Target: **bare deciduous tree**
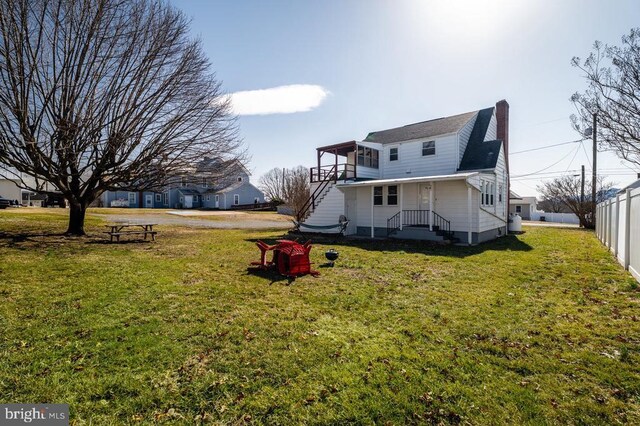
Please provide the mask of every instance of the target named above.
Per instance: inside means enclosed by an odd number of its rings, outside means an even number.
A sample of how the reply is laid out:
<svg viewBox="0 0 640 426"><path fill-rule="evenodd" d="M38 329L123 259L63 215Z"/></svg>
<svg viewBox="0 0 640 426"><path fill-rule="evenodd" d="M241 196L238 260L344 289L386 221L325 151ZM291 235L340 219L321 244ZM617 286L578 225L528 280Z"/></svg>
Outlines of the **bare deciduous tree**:
<svg viewBox="0 0 640 426"><path fill-rule="evenodd" d="M622 46L614 46L604 45L600 42L595 42L592 53L584 60L578 57L572 58L572 64L583 72L587 82L587 89L582 93L576 93L570 98L579 112L571 118L577 130L584 135L584 129L591 126L593 113L597 116L597 134L599 142L616 153L623 159L640 167L640 72L640 28L635 28L622 38Z"/></svg>
<svg viewBox="0 0 640 426"><path fill-rule="evenodd" d="M536 188L544 199L551 199L562 202L570 211L578 216L581 226L591 229L595 228L594 206L589 196L586 197L584 201L581 201L581 177L566 175L543 183ZM596 204L606 199L613 185L610 183L605 183L603 178L599 178L597 183ZM591 194L591 186L588 182L585 187L585 193Z"/></svg>
<svg viewBox="0 0 640 426"><path fill-rule="evenodd" d="M308 169L303 166L298 166L291 169L282 169L276 168L272 169L263 175L259 181L260 187L267 198L273 201L282 201L291 206L296 215L310 196L310 186Z"/></svg>
<svg viewBox="0 0 640 426"><path fill-rule="evenodd" d="M229 115L229 100L225 98L199 42L190 38L188 21L181 12L164 2L149 0L0 0L0 176L22 179L22 187L37 191L61 192L70 205L68 234L84 235L84 218L87 206L105 190L121 189L134 191L155 190L196 163L205 156L232 159L242 155L234 118Z"/></svg>

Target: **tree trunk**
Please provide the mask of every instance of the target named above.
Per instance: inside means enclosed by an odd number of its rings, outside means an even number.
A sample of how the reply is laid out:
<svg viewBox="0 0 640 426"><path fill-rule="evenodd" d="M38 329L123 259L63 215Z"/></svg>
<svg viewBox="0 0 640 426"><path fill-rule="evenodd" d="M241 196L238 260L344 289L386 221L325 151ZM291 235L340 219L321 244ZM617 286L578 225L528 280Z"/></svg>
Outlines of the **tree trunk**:
<svg viewBox="0 0 640 426"><path fill-rule="evenodd" d="M73 202L75 203L70 203L70 211L68 228L65 235L82 236L86 235L84 229L84 225L86 210L87 208L85 204Z"/></svg>

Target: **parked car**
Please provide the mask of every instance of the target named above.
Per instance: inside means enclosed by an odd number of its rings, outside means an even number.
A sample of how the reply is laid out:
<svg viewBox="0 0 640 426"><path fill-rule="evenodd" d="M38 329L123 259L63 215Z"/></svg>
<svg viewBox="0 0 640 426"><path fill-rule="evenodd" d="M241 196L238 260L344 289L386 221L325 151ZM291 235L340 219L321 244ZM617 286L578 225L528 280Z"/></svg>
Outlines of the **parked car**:
<svg viewBox="0 0 640 426"><path fill-rule="evenodd" d="M5 209L11 205L11 201L2 197L0 197L0 209Z"/></svg>

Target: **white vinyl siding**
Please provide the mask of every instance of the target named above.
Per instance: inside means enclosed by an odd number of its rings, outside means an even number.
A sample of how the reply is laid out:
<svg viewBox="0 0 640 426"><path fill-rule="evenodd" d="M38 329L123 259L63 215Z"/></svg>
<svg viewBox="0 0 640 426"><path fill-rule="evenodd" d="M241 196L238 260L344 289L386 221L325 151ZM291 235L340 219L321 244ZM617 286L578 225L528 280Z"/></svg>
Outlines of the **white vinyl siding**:
<svg viewBox="0 0 640 426"><path fill-rule="evenodd" d="M484 141L489 141L498 139L497 138L497 122L495 114L495 110L494 109L494 113L491 118L487 131L485 135Z"/></svg>
<svg viewBox="0 0 640 426"><path fill-rule="evenodd" d="M381 164L380 179L399 178L403 178L434 175L440 175L456 173L458 165L457 157L458 147L457 145L458 141L456 133L449 135L434 139L409 141L392 146L398 148L398 161L389 161L390 151L391 146L384 146L383 164ZM422 142L435 140L435 155L422 156ZM360 168L358 168L358 177L363 177L360 172Z"/></svg>
<svg viewBox="0 0 640 426"><path fill-rule="evenodd" d="M459 132L459 145L458 160L458 164L462 159L468 143L471 134L477 118L477 114L467 122Z"/></svg>

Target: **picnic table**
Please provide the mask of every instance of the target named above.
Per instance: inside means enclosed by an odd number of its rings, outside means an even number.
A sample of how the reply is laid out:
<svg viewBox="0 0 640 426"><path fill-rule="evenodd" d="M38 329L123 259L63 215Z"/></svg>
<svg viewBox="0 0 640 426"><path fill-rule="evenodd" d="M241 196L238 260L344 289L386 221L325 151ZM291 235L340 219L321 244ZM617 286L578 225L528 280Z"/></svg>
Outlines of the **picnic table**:
<svg viewBox="0 0 640 426"><path fill-rule="evenodd" d="M158 232L153 230L154 223L116 223L112 224L104 225L111 230L104 232L110 236L110 241L113 242L115 237L117 243L120 241L120 236L125 235L138 235L143 234L146 241L147 235L151 236L152 241L155 241L155 236Z"/></svg>

